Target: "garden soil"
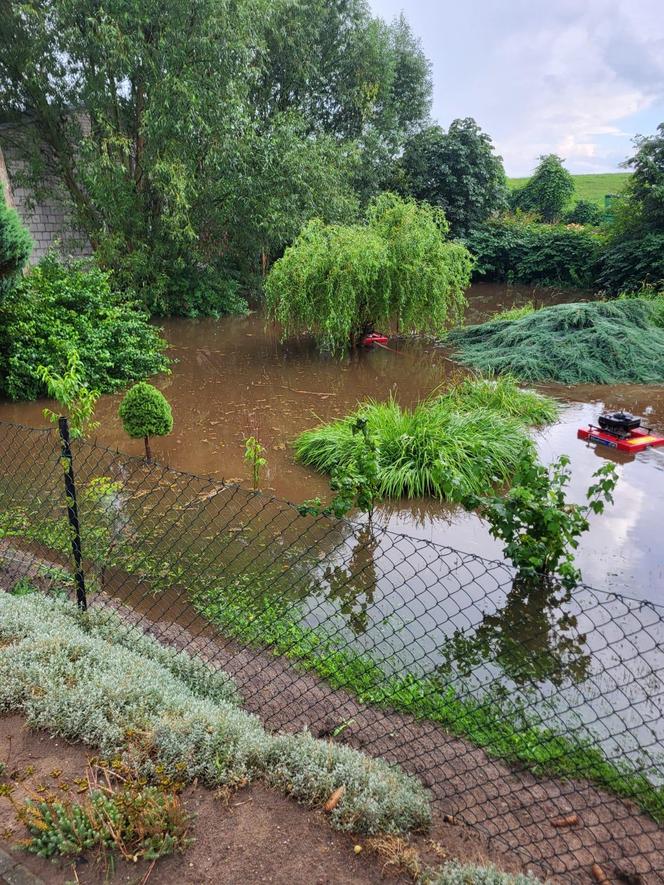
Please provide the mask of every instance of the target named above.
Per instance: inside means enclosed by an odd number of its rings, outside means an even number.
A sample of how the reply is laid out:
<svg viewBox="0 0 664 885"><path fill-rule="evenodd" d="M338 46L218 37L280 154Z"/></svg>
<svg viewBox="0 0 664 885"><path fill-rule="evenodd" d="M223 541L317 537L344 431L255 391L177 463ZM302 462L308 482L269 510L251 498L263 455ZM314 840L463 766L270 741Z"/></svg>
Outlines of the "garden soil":
<svg viewBox="0 0 664 885"><path fill-rule="evenodd" d="M187 787L182 796L185 807L193 816L193 845L182 854L164 858L154 864L119 861L110 882L173 885L177 883L239 885L271 882L275 885L374 885L387 881L395 883L410 881L403 873L385 866L385 860L372 851L366 840L332 830L322 812L305 808L260 785L253 785L224 797L200 786ZM80 744L74 744L28 729L22 716L10 715L0 718L0 756L13 774L13 800L18 806L28 797L36 798L48 794L76 799L76 780L84 777L90 752ZM95 862L49 861L23 851L16 843L28 835L8 797L0 797L0 846L45 883L80 883L84 885L99 885L107 881L105 868ZM500 855L487 856L466 829L456 828L444 846L436 845L438 864L441 856L501 863ZM422 861L434 858L431 846L419 839ZM354 851L357 844L363 846L359 855Z"/></svg>

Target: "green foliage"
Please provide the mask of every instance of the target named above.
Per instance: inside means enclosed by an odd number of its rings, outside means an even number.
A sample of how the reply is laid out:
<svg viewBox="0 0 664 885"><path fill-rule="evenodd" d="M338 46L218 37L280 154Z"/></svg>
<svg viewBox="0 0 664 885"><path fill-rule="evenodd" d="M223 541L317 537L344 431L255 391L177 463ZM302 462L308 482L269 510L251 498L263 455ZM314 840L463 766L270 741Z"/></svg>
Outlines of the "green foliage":
<svg viewBox="0 0 664 885"><path fill-rule="evenodd" d="M646 137L640 136L635 139L636 152L633 157L626 161L625 165L631 167L633 171L627 191L628 199L638 206L642 224L646 230L664 233L664 122L657 127L656 134Z"/></svg>
<svg viewBox="0 0 664 885"><path fill-rule="evenodd" d="M491 139L472 118L454 120L446 133L440 126L433 125L413 135L406 143L397 172L400 189L414 198L442 208L455 236L462 235L486 220L491 214L506 207L506 180L501 158L495 154Z"/></svg>
<svg viewBox="0 0 664 885"><path fill-rule="evenodd" d="M566 212L563 219L566 224L576 224L597 226L600 225L604 217L602 209L594 202L587 200L578 200L574 207Z"/></svg>
<svg viewBox="0 0 664 885"><path fill-rule="evenodd" d="M564 168L562 159L554 154L540 156L540 161L532 176L524 187L512 192L510 198L512 207L539 214L544 222L551 223L559 220L575 189L573 179L570 173Z"/></svg>
<svg viewBox="0 0 664 885"><path fill-rule="evenodd" d="M47 395L47 384L41 367L46 367L53 382L57 375L64 379L69 374L73 351L78 355L77 371L81 383L102 393L118 390L130 382L168 369L168 361L163 353L166 344L144 314L133 303L125 301L111 287L109 275L94 265L83 262L63 263L50 254L25 277L8 297L0 311L8 344L7 350L0 354L0 392L13 399L33 399Z"/></svg>
<svg viewBox="0 0 664 885"><path fill-rule="evenodd" d="M516 283L586 287L592 283L594 267L601 249L601 239L592 231L540 224L518 217L512 218L506 217L489 221L470 232L463 240L475 258L474 273L475 278Z"/></svg>
<svg viewBox="0 0 664 885"><path fill-rule="evenodd" d="M533 313L536 309L532 301L530 301L520 306L515 306L511 308L500 311L492 315L491 319L492 321L505 320L513 320L520 319Z"/></svg>
<svg viewBox="0 0 664 885"><path fill-rule="evenodd" d="M102 859L109 852L116 851L128 861L154 860L173 853L184 851L192 842L188 836L191 820L177 795L157 787L144 785L136 780L131 780L116 788L105 787L92 790L83 802L34 800L28 800L20 813L31 837L26 844L26 850L45 858L64 857L77 858L92 851Z"/></svg>
<svg viewBox="0 0 664 885"><path fill-rule="evenodd" d="M530 875L516 874L511 874L503 872L492 865L486 866L480 866L473 864L462 864L456 861L452 861L445 864L442 869L434 873L431 877L426 879L426 885L536 885L540 880Z"/></svg>
<svg viewBox="0 0 664 885"><path fill-rule="evenodd" d="M260 478L262 470L267 466L267 459L264 457L265 449L255 437L251 436L245 440L245 444L244 461L251 467L253 488L255 490L260 489Z"/></svg>
<svg viewBox="0 0 664 885"><path fill-rule="evenodd" d="M659 327L664 329L664 289L647 284L643 284L639 290L632 292L622 292L619 297L622 299L640 299L648 302L651 307L653 312L652 317L654 323Z"/></svg>
<svg viewBox="0 0 664 885"><path fill-rule="evenodd" d="M295 242L274 265L266 282L267 307L271 317L282 323L284 336L311 332L322 347L338 352L344 349L367 323L386 324L397 322L401 331L441 330L448 321L459 316L465 303L464 294L470 275L470 258L464 246L443 240L447 227L443 214L427 206L384 193L370 204L365 225L326 226L317 220L306 226Z"/></svg>
<svg viewBox="0 0 664 885"><path fill-rule="evenodd" d="M162 393L156 388L146 382L139 382L129 389L123 398L118 410L125 431L131 438L143 438L153 436L166 436L172 431L173 423L171 407Z"/></svg>
<svg viewBox="0 0 664 885"><path fill-rule="evenodd" d="M622 383L655 384L664 382L664 331L656 327L654 308L645 300L634 299L611 302L561 304L541 309L519 320L493 320L483 324L459 328L448 334L446 341L458 350L455 359L482 372L508 373L527 382L550 381L566 384L617 384Z"/></svg>
<svg viewBox="0 0 664 885"><path fill-rule="evenodd" d="M104 265L115 272L120 289L131 288L151 313L195 315L247 308L238 295L238 282L250 283L313 216L329 222L352 221L360 200L373 196L408 134L428 116L431 97L430 67L403 17L388 25L373 16L364 0L292 2L288 0L199 0L195 14L178 0L99 4L94 0L32 0L9 8L0 23L0 41L7 50L0 59L0 87L5 115L21 122L29 111L32 125L17 128L16 142L28 183L66 202Z"/></svg>
<svg viewBox="0 0 664 885"><path fill-rule="evenodd" d="M401 832L428 827L430 820L429 798L419 782L381 760L373 759L349 748L314 740L306 733L284 736L267 734L258 718L225 701L199 698L172 673L151 659L82 630L74 606L55 602L36 595L19 599L0 593L0 637L10 640L0 648L0 709L22 711L31 725L95 746L108 755L127 750L139 762L146 777L153 776L161 770L181 772L183 781L197 778L209 785L235 785L259 778L275 784L299 801L316 806L341 784L347 790L330 817L334 826L359 832Z"/></svg>
<svg viewBox="0 0 664 885"><path fill-rule="evenodd" d="M578 538L590 528L589 515L603 513L605 504L613 502L612 494L619 478L615 466L609 462L592 474L596 482L591 485L586 494L587 503L581 504L567 502L566 488L571 478L568 456L562 456L548 468L524 458L516 470L511 489L503 496L493 496L480 499L470 498L465 504L471 509L477 509L490 525L491 534L504 542L504 554L517 568L517 580L535 587L549 579L558 579L565 588L572 589L580 582L581 573L574 563L574 552L578 546Z"/></svg>
<svg viewBox="0 0 664 885"><path fill-rule="evenodd" d="M421 403L412 410L403 409L393 400L383 403L371 402L362 406L351 416L300 434L295 444L296 455L299 460L333 476L354 472L363 438L354 431L359 420L376 443L378 469L376 487L378 496L388 498L434 496L444 500L460 501L470 494L481 494L495 483L508 482L522 457L532 453L532 445L524 429L527 424L540 424L552 420L555 415L555 407L551 401L531 391L520 391L512 380L471 379L463 382L450 392Z"/></svg>
<svg viewBox="0 0 664 885"><path fill-rule="evenodd" d="M605 195L620 195L631 178L631 173L627 172L619 173L604 173L572 174L575 190L572 200L586 200L594 203L603 210L605 206ZM521 178L507 178L509 190L520 189L528 183L529 177Z"/></svg>
<svg viewBox="0 0 664 885"><path fill-rule="evenodd" d="M596 282L597 286L612 294L629 291L638 292L644 284L660 287L664 287L664 233L649 232L641 236L636 236L611 242L601 258Z"/></svg>
<svg viewBox="0 0 664 885"><path fill-rule="evenodd" d="M118 411L125 431L131 438L140 438L144 439L146 459L148 463L152 461L152 453L150 443L150 436L164 436L170 434L173 428L173 419L170 405L164 395L156 388L146 382L139 382L128 390L121 402Z"/></svg>
<svg viewBox="0 0 664 885"><path fill-rule="evenodd" d="M20 278L22 272L30 256L33 246L29 233L22 223L16 211L7 205L4 196L2 185L0 183L0 307L6 294L12 290Z"/></svg>
<svg viewBox="0 0 664 885"><path fill-rule="evenodd" d="M90 390L82 379L82 368L77 351L71 351L68 357L67 369L61 376L49 367L39 366L37 371L40 378L45 384L49 396L57 401L63 409L58 413L46 408L43 415L56 425L63 410L69 420L70 437L73 439L82 437L93 431L99 426L99 422L94 421L94 410L100 394L95 390Z"/></svg>

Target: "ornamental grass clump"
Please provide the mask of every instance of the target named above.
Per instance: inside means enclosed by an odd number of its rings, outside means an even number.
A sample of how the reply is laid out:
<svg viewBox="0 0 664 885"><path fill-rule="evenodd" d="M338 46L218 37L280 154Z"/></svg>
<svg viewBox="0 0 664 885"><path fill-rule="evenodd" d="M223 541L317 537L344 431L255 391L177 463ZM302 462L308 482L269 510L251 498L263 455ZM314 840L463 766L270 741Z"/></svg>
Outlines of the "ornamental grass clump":
<svg viewBox="0 0 664 885"><path fill-rule="evenodd" d="M392 399L383 403L371 401L362 405L350 416L302 433L295 442L296 458L326 474L339 473L354 462L358 438L352 428L359 419L365 420L369 434L376 440L379 461L378 490L380 497L390 498L434 496L442 500L462 502L470 495L483 494L494 487L509 482L522 457L534 456L534 447L526 431L526 425L542 425L555 419L556 411L555 402L532 391L521 391L512 379L471 378L461 382L445 394L430 398L411 409L403 409Z"/></svg>
<svg viewBox="0 0 664 885"><path fill-rule="evenodd" d="M524 381L541 382L616 384L621 383L655 384L664 382L664 330L656 326L655 307L643 299L608 302L562 304L544 308L517 320L494 320L482 324L455 329L446 337L445 342L457 348L457 360L482 372L508 373Z"/></svg>
<svg viewBox="0 0 664 885"><path fill-rule="evenodd" d="M210 786L238 786L259 779L278 787L302 802L315 806L328 799L330 787L345 788L331 821L336 827L363 832L405 832L426 827L431 819L428 794L418 781L380 760L371 760L358 751L314 739L307 733L282 737L268 734L257 717L240 709L235 703L216 697L215 675L209 675L214 687L208 690L193 666L184 664L184 675L190 685L177 675L169 655L160 664L151 643L134 636L138 651L130 648L132 633L118 634L116 624L103 624L66 608L67 604L34 594L20 597L0 593L0 706L0 710L23 712L32 727L43 728L71 740L81 740L108 756L123 755L148 778L174 771L184 780L199 779ZM109 641L112 634L126 645Z"/></svg>

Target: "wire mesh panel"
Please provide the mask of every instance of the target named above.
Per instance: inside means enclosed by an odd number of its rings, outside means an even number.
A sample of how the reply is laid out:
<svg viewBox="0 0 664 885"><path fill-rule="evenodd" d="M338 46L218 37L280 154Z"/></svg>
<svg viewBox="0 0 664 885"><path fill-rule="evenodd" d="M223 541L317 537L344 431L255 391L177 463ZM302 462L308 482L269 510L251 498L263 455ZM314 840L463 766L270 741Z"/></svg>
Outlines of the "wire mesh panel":
<svg viewBox="0 0 664 885"><path fill-rule="evenodd" d="M234 675L246 705L271 729L311 731L393 761L420 778L430 790L440 816L475 827L544 875L575 882L589 876L592 863L600 863L619 881L661 881L664 876L664 718L664 608L580 585L570 592L548 579L524 584L510 566L390 531L375 523L312 516L279 499L125 456L86 441L72 442L88 606L106 610L175 646L197 654ZM0 423L0 580L10 590L29 582L43 591L74 596L73 566L58 433Z"/></svg>

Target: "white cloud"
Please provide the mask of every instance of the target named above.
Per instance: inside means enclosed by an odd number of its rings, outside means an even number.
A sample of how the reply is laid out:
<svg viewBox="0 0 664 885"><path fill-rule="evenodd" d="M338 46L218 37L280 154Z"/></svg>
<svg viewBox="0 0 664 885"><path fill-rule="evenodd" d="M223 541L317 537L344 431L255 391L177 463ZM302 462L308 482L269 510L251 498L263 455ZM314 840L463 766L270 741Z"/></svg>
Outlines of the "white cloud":
<svg viewBox="0 0 664 885"><path fill-rule="evenodd" d="M559 152L574 171L613 171L630 151L630 138L645 119L651 132L659 106L664 119L664 7L661 0L469 0L462 4L443 4L435 0L372 0L376 12L390 17L402 7L434 64L435 97L434 114L445 125L455 116L473 116L493 137L510 174L528 174L540 153Z"/></svg>

